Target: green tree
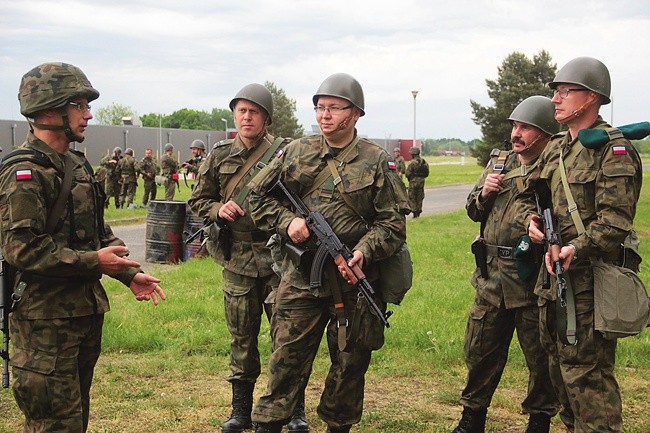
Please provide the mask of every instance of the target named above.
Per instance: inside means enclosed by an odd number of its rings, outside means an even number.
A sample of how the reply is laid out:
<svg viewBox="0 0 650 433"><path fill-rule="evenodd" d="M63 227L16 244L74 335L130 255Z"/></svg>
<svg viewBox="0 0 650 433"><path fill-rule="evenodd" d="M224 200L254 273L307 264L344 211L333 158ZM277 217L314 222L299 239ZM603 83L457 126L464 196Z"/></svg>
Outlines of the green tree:
<svg viewBox="0 0 650 433"><path fill-rule="evenodd" d="M551 55L543 49L531 60L521 53L516 51L508 55L498 69L498 80L486 79L488 95L494 102L494 106L483 106L472 100L470 102L473 114L473 120L480 128L483 136L482 141L471 147L471 155L477 158L477 163L482 166L486 165L490 157L490 153L493 148L505 149L507 143L509 143L511 127L507 119L514 108L527 97L537 95L551 96L552 92L547 85L555 77L557 66L551 63Z"/></svg>
<svg viewBox="0 0 650 433"><path fill-rule="evenodd" d="M304 136L304 130L295 116L296 106L296 101L288 97L283 89L278 88L273 82L266 81L264 85L272 93L274 107L273 122L269 129L269 133L275 136L298 138Z"/></svg>
<svg viewBox="0 0 650 433"><path fill-rule="evenodd" d="M235 128L234 119L232 111L229 109L213 108L210 117L210 122L211 129L216 130L225 130L226 124L223 119L227 120L228 128Z"/></svg>
<svg viewBox="0 0 650 433"><path fill-rule="evenodd" d="M102 107L94 111L94 117L95 121L102 125L122 125L122 117L137 117L137 113L130 107L114 103L112 103L106 107Z"/></svg>

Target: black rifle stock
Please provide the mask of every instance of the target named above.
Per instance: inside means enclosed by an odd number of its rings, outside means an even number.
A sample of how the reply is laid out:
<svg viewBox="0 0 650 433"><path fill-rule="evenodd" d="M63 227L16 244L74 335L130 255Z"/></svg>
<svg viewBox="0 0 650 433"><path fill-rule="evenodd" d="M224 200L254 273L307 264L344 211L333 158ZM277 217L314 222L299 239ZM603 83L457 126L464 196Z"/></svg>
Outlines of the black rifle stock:
<svg viewBox="0 0 650 433"><path fill-rule="evenodd" d="M551 284L550 281L550 275L546 266L544 257L542 257L542 266L541 264L542 272L542 287L545 289L549 289ZM543 231L545 230L546 224L544 224L544 217L542 208L540 202L539 196L537 192L534 193L537 210L538 215L542 221L544 225Z"/></svg>
<svg viewBox="0 0 650 433"><path fill-rule="evenodd" d="M10 338L9 333L9 321L8 316L12 306L12 287L13 283L9 266L0 252L0 326L3 336L2 347L0 354L3 363L2 380L2 388L9 388L9 342Z"/></svg>
<svg viewBox="0 0 650 433"><path fill-rule="evenodd" d="M336 265L345 267L352 283L366 300L373 314L380 319L384 327L390 327L388 320L392 312L383 313L373 298L376 294L359 265L349 267L348 262L353 256L352 251L344 244L340 240L321 213L310 211L300 197L286 187L279 179L273 188L279 188L288 199L299 214L304 218L311 233L315 235L318 249L313 259L310 276L310 287L320 287L324 262L328 255L333 258Z"/></svg>

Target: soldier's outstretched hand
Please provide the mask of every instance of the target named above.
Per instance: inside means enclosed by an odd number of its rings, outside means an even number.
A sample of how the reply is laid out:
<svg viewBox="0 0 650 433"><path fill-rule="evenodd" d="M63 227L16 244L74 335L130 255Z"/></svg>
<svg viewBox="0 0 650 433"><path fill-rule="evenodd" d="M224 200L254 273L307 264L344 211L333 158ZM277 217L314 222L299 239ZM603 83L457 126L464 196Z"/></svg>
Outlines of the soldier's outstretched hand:
<svg viewBox="0 0 650 433"><path fill-rule="evenodd" d="M133 279L129 287L138 301L147 301L152 300L155 306L159 304L159 298L165 301L166 296L162 288L157 284L161 281L154 277L144 273L137 273Z"/></svg>

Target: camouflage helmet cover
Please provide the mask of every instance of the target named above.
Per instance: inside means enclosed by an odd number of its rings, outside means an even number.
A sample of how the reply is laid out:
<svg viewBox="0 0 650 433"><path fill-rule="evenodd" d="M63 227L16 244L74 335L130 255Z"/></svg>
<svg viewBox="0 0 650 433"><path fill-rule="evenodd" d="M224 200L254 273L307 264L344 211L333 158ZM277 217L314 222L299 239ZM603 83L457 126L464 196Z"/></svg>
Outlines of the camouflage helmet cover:
<svg viewBox="0 0 650 433"><path fill-rule="evenodd" d="M174 147L171 143L167 143L166 145L165 143L164 150L166 151L173 150L174 148Z"/></svg>
<svg viewBox="0 0 650 433"><path fill-rule="evenodd" d="M420 149L416 147L412 147L409 149L409 153L412 155L419 155L420 153Z"/></svg>
<svg viewBox="0 0 650 433"><path fill-rule="evenodd" d="M540 95L536 95L527 98L517 105L508 119L510 122L515 121L531 125L536 127L549 135L553 135L559 132L560 126L554 117L555 109L554 105L549 98Z"/></svg>
<svg viewBox="0 0 650 433"><path fill-rule="evenodd" d="M99 92L93 88L87 77L78 67L65 63L55 62L57 63L45 63L34 68L22 76L18 94L21 114L28 117L39 111L63 107L71 100L78 97L85 97L89 102L99 98Z"/></svg>
<svg viewBox="0 0 650 433"><path fill-rule="evenodd" d="M319 97L324 96L331 96L341 98L347 100L360 110L361 116L365 115L365 106L363 90L360 84L355 78L348 74L344 73L336 73L326 78L321 84L312 99L315 107L317 105Z"/></svg>
<svg viewBox="0 0 650 433"><path fill-rule="evenodd" d="M559 70L555 78L549 85L550 89L554 89L560 84L564 83L580 85L602 96L602 105L610 104L611 86L611 81L608 69L601 61L591 57L579 57L570 61Z"/></svg>
<svg viewBox="0 0 650 433"><path fill-rule="evenodd" d="M229 107L234 113L235 105L239 99L245 99L258 105L265 110L268 116L267 121L267 125L271 125L273 116L273 100L271 92L263 85L256 83L251 83L239 90L235 96L230 102Z"/></svg>
<svg viewBox="0 0 650 433"><path fill-rule="evenodd" d="M205 150L205 145L203 141L199 139L194 139L190 145L190 149L195 148Z"/></svg>

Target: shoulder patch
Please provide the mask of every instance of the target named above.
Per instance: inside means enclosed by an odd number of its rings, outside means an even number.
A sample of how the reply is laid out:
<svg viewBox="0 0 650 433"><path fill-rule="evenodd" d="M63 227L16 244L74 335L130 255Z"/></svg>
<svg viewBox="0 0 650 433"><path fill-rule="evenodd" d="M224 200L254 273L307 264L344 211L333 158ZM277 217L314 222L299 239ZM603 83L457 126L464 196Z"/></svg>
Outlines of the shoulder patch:
<svg viewBox="0 0 650 433"><path fill-rule="evenodd" d="M614 155L625 155L627 154L627 150L625 146L612 146L612 151Z"/></svg>
<svg viewBox="0 0 650 433"><path fill-rule="evenodd" d="M396 170L396 163L393 161L388 161L388 168L391 170Z"/></svg>
<svg viewBox="0 0 650 433"><path fill-rule="evenodd" d="M15 175L16 180L18 181L31 180L32 178L32 170L30 169L18 169L20 170L16 170Z"/></svg>

